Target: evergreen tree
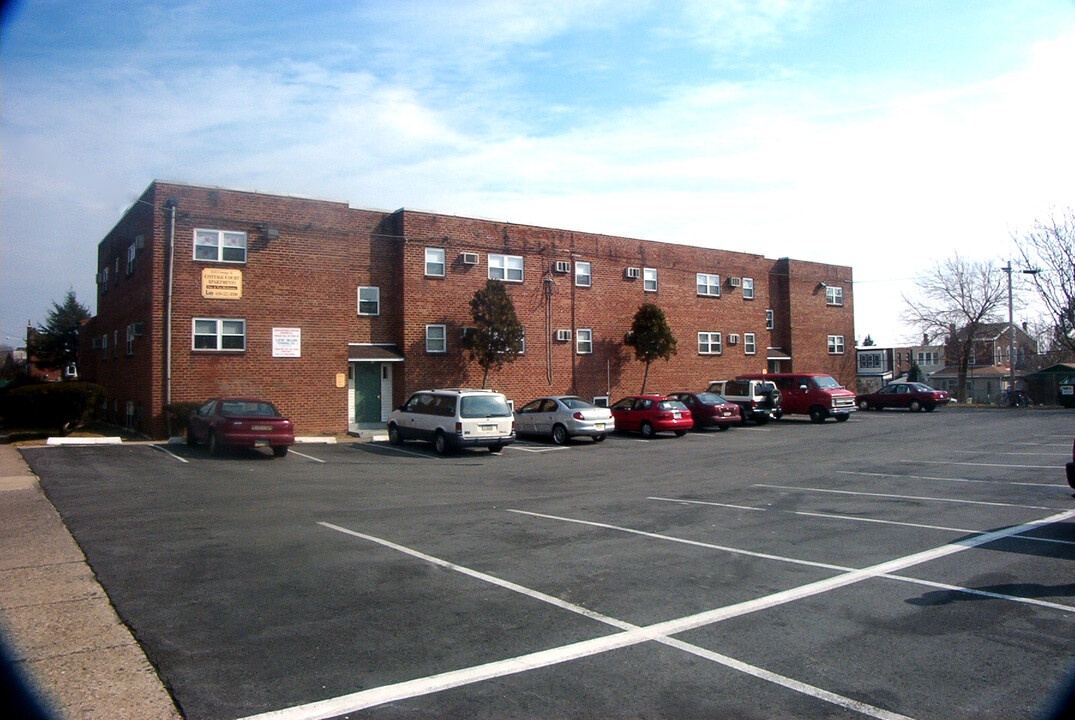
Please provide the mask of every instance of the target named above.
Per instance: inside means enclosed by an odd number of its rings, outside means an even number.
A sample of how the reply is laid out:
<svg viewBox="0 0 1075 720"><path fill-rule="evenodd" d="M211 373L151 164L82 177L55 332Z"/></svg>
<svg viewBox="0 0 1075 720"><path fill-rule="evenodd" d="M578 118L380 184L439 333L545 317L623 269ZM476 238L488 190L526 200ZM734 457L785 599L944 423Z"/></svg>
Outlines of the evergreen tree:
<svg viewBox="0 0 1075 720"><path fill-rule="evenodd" d="M477 362L483 370L482 388L485 387L490 369L500 369L506 362L513 362L521 351L524 337L524 329L518 318L512 301L502 281L489 279L485 287L475 292L470 304L475 327L468 329L463 338L463 344L471 359Z"/></svg>
<svg viewBox="0 0 1075 720"><path fill-rule="evenodd" d="M87 307L79 303L73 290L68 290L62 304L53 302L52 310L46 315L45 323L38 326L29 339L28 353L35 361L38 366L45 369L62 369L77 360L79 341L79 330L83 321L90 317L90 312Z"/></svg>
<svg viewBox="0 0 1075 720"><path fill-rule="evenodd" d="M630 332L624 337L624 344L634 349L636 359L645 362L645 371L641 393L645 393L651 361L658 359L669 360L676 352L676 342L662 310L654 304L646 303L641 306L635 315Z"/></svg>

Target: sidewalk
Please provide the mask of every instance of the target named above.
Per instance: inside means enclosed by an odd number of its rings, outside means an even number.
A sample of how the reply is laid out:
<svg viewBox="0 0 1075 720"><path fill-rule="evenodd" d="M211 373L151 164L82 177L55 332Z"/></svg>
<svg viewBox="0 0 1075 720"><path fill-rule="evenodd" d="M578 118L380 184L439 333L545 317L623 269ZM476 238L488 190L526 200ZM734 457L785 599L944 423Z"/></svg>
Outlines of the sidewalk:
<svg viewBox="0 0 1075 720"><path fill-rule="evenodd" d="M0 444L0 634L6 654L16 670L36 688L48 713L59 720L179 720L180 713L128 628L121 622L81 552L18 451L13 445Z"/></svg>

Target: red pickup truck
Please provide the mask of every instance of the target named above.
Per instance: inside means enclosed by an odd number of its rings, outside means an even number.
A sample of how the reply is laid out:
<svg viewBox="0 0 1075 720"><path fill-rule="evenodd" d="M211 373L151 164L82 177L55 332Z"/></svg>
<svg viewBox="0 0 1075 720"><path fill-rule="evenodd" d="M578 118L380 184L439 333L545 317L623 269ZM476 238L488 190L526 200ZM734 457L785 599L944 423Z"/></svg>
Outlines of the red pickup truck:
<svg viewBox="0 0 1075 720"><path fill-rule="evenodd" d="M807 414L814 423L822 423L828 417L833 417L839 422L847 421L851 413L857 410L855 394L842 386L828 374L820 373L769 373L740 375L738 379L748 379L767 380L773 382L780 392L782 399L780 408L783 414Z"/></svg>

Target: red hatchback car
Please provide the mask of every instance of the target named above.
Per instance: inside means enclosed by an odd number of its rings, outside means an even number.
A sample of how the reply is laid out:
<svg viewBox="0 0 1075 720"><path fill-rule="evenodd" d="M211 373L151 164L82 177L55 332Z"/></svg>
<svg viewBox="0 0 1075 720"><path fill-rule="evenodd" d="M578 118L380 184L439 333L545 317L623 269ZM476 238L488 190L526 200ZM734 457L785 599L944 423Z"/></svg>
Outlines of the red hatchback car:
<svg viewBox="0 0 1075 720"><path fill-rule="evenodd" d="M211 453L216 454L225 446L246 447L270 447L275 457L284 457L295 440L294 427L291 421L284 417L271 402L248 398L214 398L189 415L187 426L187 444L192 447L201 442L207 443Z"/></svg>
<svg viewBox="0 0 1075 720"><path fill-rule="evenodd" d="M906 408L913 412L924 410L931 412L936 408L949 402L949 394L945 391L936 390L922 383L912 382L890 383L874 393L858 396L858 407L863 410L879 410L888 407Z"/></svg>
<svg viewBox="0 0 1075 720"><path fill-rule="evenodd" d="M735 403L730 402L716 393L704 392L676 392L669 395L678 399L690 410L695 429L714 427L718 430L723 431L734 425L740 424L742 420L739 406Z"/></svg>
<svg viewBox="0 0 1075 720"><path fill-rule="evenodd" d="M627 396L613 404L610 409L615 420L616 430L637 430L646 438L652 438L657 431L672 431L678 436L682 436L694 426L692 415L685 405L676 398L659 395Z"/></svg>

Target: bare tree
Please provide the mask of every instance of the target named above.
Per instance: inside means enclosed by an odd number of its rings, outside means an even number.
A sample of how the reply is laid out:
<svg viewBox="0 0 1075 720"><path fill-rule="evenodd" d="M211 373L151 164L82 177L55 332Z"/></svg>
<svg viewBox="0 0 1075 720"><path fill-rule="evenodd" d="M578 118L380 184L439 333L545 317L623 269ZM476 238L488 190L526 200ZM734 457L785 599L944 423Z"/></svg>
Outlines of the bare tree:
<svg viewBox="0 0 1075 720"><path fill-rule="evenodd" d="M957 398L966 400L966 379L974 342L979 330L984 323L999 319L1007 305L1007 280L1002 270L990 261L969 261L957 255L936 264L917 278L914 282L918 292L914 297L903 296L904 306L903 320L931 336L946 335L952 356L948 360L957 366Z"/></svg>
<svg viewBox="0 0 1075 720"><path fill-rule="evenodd" d="M1032 230L1022 235L1013 238L1028 269L1041 270L1031 276L1036 291L1048 311L1053 328L1052 343L1075 355L1075 209L1069 208L1051 216L1047 220L1035 222Z"/></svg>

